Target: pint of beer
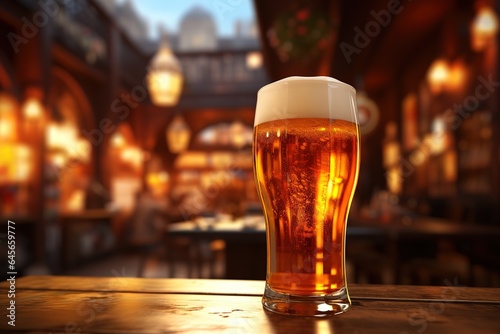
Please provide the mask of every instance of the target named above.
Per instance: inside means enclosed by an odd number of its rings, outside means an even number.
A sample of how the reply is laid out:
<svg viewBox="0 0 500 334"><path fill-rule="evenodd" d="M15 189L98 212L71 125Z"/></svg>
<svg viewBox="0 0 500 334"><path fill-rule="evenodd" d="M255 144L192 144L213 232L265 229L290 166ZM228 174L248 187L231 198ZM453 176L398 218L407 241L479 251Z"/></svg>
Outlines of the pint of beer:
<svg viewBox="0 0 500 334"><path fill-rule="evenodd" d="M333 78L325 77L290 77L262 87L258 93L254 130L253 155L255 178L266 221L267 239L267 270L266 285L263 301L264 308L272 312L295 315L324 316L342 313L349 309L350 303L346 282L344 258L346 222L357 181L359 166L359 136L354 88Z"/></svg>

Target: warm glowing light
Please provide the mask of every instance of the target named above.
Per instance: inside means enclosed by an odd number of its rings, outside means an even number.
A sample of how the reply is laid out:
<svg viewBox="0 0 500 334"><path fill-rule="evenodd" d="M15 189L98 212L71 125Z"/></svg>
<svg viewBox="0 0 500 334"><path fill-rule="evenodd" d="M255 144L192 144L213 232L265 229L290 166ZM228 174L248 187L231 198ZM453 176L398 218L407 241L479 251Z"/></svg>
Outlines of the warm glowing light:
<svg viewBox="0 0 500 334"><path fill-rule="evenodd" d="M431 91L434 93L438 93L442 92L446 85L449 79L450 75L450 71L448 63L445 60L439 59L433 62L430 67L427 75L427 79L429 83Z"/></svg>
<svg viewBox="0 0 500 334"><path fill-rule="evenodd" d="M141 189L142 183L140 178L126 177L114 177L111 181L111 196L114 204L122 210L131 211L135 206L135 194Z"/></svg>
<svg viewBox="0 0 500 334"><path fill-rule="evenodd" d="M318 333L325 333L330 331L329 328L329 327L327 322L317 321L316 324L319 329ZM318 304L317 306L317 310L320 312L328 312L333 310L333 306L325 303L321 304Z"/></svg>
<svg viewBox="0 0 500 334"><path fill-rule="evenodd" d="M58 167L61 168L65 166L67 162L67 158L65 154L61 153L55 153L50 156L50 160L53 165Z"/></svg>
<svg viewBox="0 0 500 334"><path fill-rule="evenodd" d="M398 142L389 142L384 144L383 151L383 166L388 168L397 164L398 164L400 157L400 146Z"/></svg>
<svg viewBox="0 0 500 334"><path fill-rule="evenodd" d="M141 150L139 148L135 147L126 147L121 153L121 157L122 161L128 163L134 167L138 169L141 165L143 160L143 154Z"/></svg>
<svg viewBox="0 0 500 334"><path fill-rule="evenodd" d="M248 141L245 135L245 128L244 124L238 121L239 122L234 122L230 127L230 129L232 144L236 147L240 148L244 146L247 142Z"/></svg>
<svg viewBox="0 0 500 334"><path fill-rule="evenodd" d="M52 123L47 126L47 146L51 149L60 149L64 151L75 151L77 142L77 130L72 124L68 123L56 124L58 123Z"/></svg>
<svg viewBox="0 0 500 334"><path fill-rule="evenodd" d="M146 176L146 180L147 184L151 186L155 186L158 182L158 178L156 173L148 173Z"/></svg>
<svg viewBox="0 0 500 334"><path fill-rule="evenodd" d="M334 179L336 180L330 180L328 184L328 189L331 194L331 198L337 200L339 199L342 193L343 187L343 179L339 177L338 177Z"/></svg>
<svg viewBox="0 0 500 334"><path fill-rule="evenodd" d="M424 144L420 145L419 143L419 147L413 151L410 155L409 159L412 164L416 166L420 166L426 161L429 154L429 150L428 149Z"/></svg>
<svg viewBox="0 0 500 334"><path fill-rule="evenodd" d="M167 183L169 181L169 177L168 173L163 171L164 172L151 172L147 174L146 179L148 184L152 186L155 186Z"/></svg>
<svg viewBox="0 0 500 334"><path fill-rule="evenodd" d="M446 148L447 142L447 138L446 125L443 117L438 117L433 120L432 125L432 133L425 135L424 140L424 145L426 146L426 150L434 155L442 153Z"/></svg>
<svg viewBox="0 0 500 334"><path fill-rule="evenodd" d="M323 275L323 260L321 259L317 259L316 266L316 274L321 275Z"/></svg>
<svg viewBox="0 0 500 334"><path fill-rule="evenodd" d="M170 152L178 154L184 152L188 148L191 135L191 132L187 124L181 116L177 115L172 121L168 127L166 131L166 136L167 142Z"/></svg>
<svg viewBox="0 0 500 334"><path fill-rule="evenodd" d="M147 77L147 82L152 102L157 105L162 106L172 106L177 104L182 89L183 79L181 68L178 61L166 41L162 42L158 51L152 59L150 65L149 73Z"/></svg>
<svg viewBox="0 0 500 334"><path fill-rule="evenodd" d="M444 156L444 164L443 162L444 170L444 178L449 182L455 182L457 178L457 156L455 151L448 151Z"/></svg>
<svg viewBox="0 0 500 334"><path fill-rule="evenodd" d="M6 118L2 118L0 121L0 140L5 141L13 140L13 137L15 137L15 133L13 123L15 123L11 121Z"/></svg>
<svg viewBox="0 0 500 334"><path fill-rule="evenodd" d="M169 182L169 176L167 172L163 171L159 172L150 172L146 174L146 182L148 186L149 189L154 196L161 196L167 193Z"/></svg>
<svg viewBox="0 0 500 334"><path fill-rule="evenodd" d="M431 126L432 128L432 132L437 135L442 134L444 133L446 129L446 125L443 117L436 117L433 121Z"/></svg>
<svg viewBox="0 0 500 334"><path fill-rule="evenodd" d="M24 145L16 145L15 170L15 179L20 182L27 181L31 175L32 165L32 158L31 151L29 147Z"/></svg>
<svg viewBox="0 0 500 334"><path fill-rule="evenodd" d="M71 194L65 206L65 210L67 211L71 211L75 212L84 210L85 204L85 192L82 190L74 190Z"/></svg>
<svg viewBox="0 0 500 334"><path fill-rule="evenodd" d="M0 143L0 182L24 182L30 179L33 164L32 163L32 152L28 146L17 144L10 144Z"/></svg>
<svg viewBox="0 0 500 334"><path fill-rule="evenodd" d="M447 88L454 91L460 91L465 87L466 75L466 67L462 61L456 61L449 69L449 79L447 83Z"/></svg>
<svg viewBox="0 0 500 334"><path fill-rule="evenodd" d="M14 154L13 149L14 151L13 145L6 144L1 141L0 142L0 183L7 182L11 180L14 169L13 158Z"/></svg>
<svg viewBox="0 0 500 334"><path fill-rule="evenodd" d="M15 107L15 103L12 97L11 96L4 93L0 93L0 116L2 116L8 113L12 113L14 111Z"/></svg>
<svg viewBox="0 0 500 334"><path fill-rule="evenodd" d="M180 169L180 170L184 169L193 168L208 167L208 159L209 155L205 152L194 152L190 151L192 152L187 152L180 155L176 160L175 164L176 168Z"/></svg>
<svg viewBox="0 0 500 334"><path fill-rule="evenodd" d="M115 132L117 133L113 134L110 140L111 141L111 145L116 148L122 148L126 143L126 141L124 137L120 132Z"/></svg>
<svg viewBox="0 0 500 334"><path fill-rule="evenodd" d="M478 12L472 24L472 48L477 51L484 50L487 46L491 44L495 41L495 37L498 30L498 19L496 14L494 10L488 7L482 7Z"/></svg>
<svg viewBox="0 0 500 334"><path fill-rule="evenodd" d="M251 69L256 69L261 67L262 65L262 55L260 52L256 51L252 52L251 52L246 55L246 66Z"/></svg>
<svg viewBox="0 0 500 334"><path fill-rule="evenodd" d="M212 168L225 170L229 168L231 168L230 167L234 160L233 154L232 154L228 152L215 152L210 155L208 160Z"/></svg>
<svg viewBox="0 0 500 334"><path fill-rule="evenodd" d="M56 124L50 123L52 124L47 125L46 132L46 137L47 145L51 148L55 148L59 146L61 141L60 136L59 126Z"/></svg>
<svg viewBox="0 0 500 334"><path fill-rule="evenodd" d="M16 124L16 115L15 111L16 105L14 100L9 96L5 94L0 94L0 140L4 142L16 141L17 137Z"/></svg>
<svg viewBox="0 0 500 334"><path fill-rule="evenodd" d="M47 148L51 151L49 160L56 166L63 168L68 162L68 160L72 159L84 162L90 161L91 155L91 147L89 142L85 139L79 137L77 128L71 123L66 122L64 123L50 123L46 128L46 140Z"/></svg>
<svg viewBox="0 0 500 334"><path fill-rule="evenodd" d="M29 120L36 120L41 118L43 114L43 107L39 99L38 99L34 97L29 97L24 103L22 107L22 111L25 118Z"/></svg>
<svg viewBox="0 0 500 334"><path fill-rule="evenodd" d="M81 138L77 140L76 144L76 148L77 158L82 161L88 162L90 161L91 149L90 142L85 139Z"/></svg>
<svg viewBox="0 0 500 334"><path fill-rule="evenodd" d="M401 193L402 189L402 180L403 182L402 172L401 168L398 166L390 168L387 172L387 176L386 178L387 182L387 186L390 192L394 194L398 194Z"/></svg>
<svg viewBox="0 0 500 334"><path fill-rule="evenodd" d="M169 176L167 172L162 172L158 173L158 178L160 182L165 183L169 181Z"/></svg>

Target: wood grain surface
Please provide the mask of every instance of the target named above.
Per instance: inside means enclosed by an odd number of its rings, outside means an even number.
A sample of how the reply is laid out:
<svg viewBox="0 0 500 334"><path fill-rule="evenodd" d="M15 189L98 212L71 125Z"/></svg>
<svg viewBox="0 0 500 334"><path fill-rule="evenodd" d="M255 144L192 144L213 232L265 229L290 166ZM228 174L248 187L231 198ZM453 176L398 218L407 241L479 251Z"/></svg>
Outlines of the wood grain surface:
<svg viewBox="0 0 500 334"><path fill-rule="evenodd" d="M500 333L500 289L472 288L449 286L438 287L353 285L350 289L353 305L347 313L326 319L281 316L265 312L262 308L260 299L264 285L262 281L164 279L63 277L42 276L20 278L16 283L16 327L9 326L5 314L0 323L0 332L5 333L239 333L374 333L416 334L451 333L457 334L482 333ZM8 301L7 296L8 286L6 281L0 284L0 306L4 311Z"/></svg>

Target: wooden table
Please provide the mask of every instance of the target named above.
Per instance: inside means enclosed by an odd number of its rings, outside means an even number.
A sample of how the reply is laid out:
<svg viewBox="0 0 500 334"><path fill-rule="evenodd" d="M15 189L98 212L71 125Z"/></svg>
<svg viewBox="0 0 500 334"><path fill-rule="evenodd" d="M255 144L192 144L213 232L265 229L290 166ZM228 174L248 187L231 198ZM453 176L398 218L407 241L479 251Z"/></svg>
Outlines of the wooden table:
<svg viewBox="0 0 500 334"><path fill-rule="evenodd" d="M167 238L187 237L191 239L193 244L197 250L194 263L189 264L200 268L202 255L199 246L202 241L210 241L220 239L225 240L225 278L230 279L253 279L260 280L265 279L266 271L266 229L263 217L254 217L251 225L245 225L244 220L214 223L209 225L199 224L193 221L189 221L167 225Z"/></svg>
<svg viewBox="0 0 500 334"><path fill-rule="evenodd" d="M114 242L105 242L104 237L112 238L113 232L112 221L115 213L102 209L92 209L81 212L63 214L60 218L61 235L60 263L61 269L66 270L72 268L90 260L95 259L111 252L115 247ZM97 243L85 251L74 246L81 243L81 238L84 233L91 233L95 238L100 237L104 242Z"/></svg>
<svg viewBox="0 0 500 334"><path fill-rule="evenodd" d="M7 293L9 286L6 281L0 284L0 307L4 310L0 326L0 332L5 333L21 332L26 333L287 333L348 333L441 334L500 333L500 289L455 287L453 282L448 282L449 286L438 287L353 285L349 287L353 306L347 313L326 319L282 316L265 312L260 305L264 281L164 279L64 277L48 276L19 278L16 282L16 327L8 326L5 311L8 302Z"/></svg>

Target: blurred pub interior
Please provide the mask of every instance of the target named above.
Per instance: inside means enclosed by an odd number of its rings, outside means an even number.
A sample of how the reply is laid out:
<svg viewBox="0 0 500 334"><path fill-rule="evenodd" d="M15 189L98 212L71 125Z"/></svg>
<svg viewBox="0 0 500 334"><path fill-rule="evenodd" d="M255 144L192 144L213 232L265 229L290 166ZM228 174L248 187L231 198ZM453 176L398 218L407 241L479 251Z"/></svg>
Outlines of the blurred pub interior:
<svg viewBox="0 0 500 334"><path fill-rule="evenodd" d="M175 13L180 18L176 27L167 19L174 10L158 7L169 30L160 27L154 38L147 33L153 22L138 9L147 2L124 0L12 0L0 2L0 258L4 269L7 264L7 220L16 222L16 267L20 276L28 274L265 279L265 236L255 226L262 224L262 213L255 189L251 153L253 121L257 90L267 83L292 75L330 75L357 88L362 140L360 177L348 224L346 260L350 282L443 285L449 282L472 286L500 286L500 138L498 44L499 1L464 0L276 1L201 1ZM246 8L253 13L250 20L234 20L232 33L220 34L220 28L233 14ZM186 221L193 221L196 237L172 231ZM213 234L219 224L233 227L230 233ZM202 232L213 233L205 239Z"/></svg>

